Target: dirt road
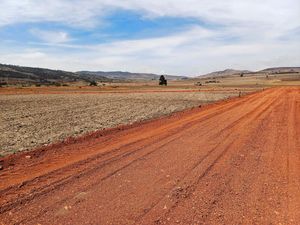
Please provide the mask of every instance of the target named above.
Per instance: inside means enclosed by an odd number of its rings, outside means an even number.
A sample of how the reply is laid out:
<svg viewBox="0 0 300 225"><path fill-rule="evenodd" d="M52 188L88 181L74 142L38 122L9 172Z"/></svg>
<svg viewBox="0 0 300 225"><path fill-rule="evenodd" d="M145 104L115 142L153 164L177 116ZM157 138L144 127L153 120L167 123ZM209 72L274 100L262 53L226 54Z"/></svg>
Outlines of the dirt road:
<svg viewBox="0 0 300 225"><path fill-rule="evenodd" d="M300 88L280 88L272 89L182 113L178 113L168 118L131 126L96 133L92 136L34 151L3 158L3 169L0 173L0 224L221 224L300 224Z"/></svg>

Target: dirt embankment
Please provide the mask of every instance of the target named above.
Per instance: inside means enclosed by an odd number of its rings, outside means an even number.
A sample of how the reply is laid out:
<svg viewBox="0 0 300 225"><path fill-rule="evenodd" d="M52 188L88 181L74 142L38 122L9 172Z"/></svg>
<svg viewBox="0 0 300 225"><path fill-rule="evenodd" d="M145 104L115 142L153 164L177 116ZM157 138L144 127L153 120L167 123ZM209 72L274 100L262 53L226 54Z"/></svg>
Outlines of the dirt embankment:
<svg viewBox="0 0 300 225"><path fill-rule="evenodd" d="M177 114L163 120L159 119L151 122L105 133L99 133L92 137L72 143L59 145L27 153L12 155L3 159L4 168L0 175L0 221L5 224L191 224L299 224L300 218L300 116L300 88L281 88L267 90L262 92Z"/></svg>

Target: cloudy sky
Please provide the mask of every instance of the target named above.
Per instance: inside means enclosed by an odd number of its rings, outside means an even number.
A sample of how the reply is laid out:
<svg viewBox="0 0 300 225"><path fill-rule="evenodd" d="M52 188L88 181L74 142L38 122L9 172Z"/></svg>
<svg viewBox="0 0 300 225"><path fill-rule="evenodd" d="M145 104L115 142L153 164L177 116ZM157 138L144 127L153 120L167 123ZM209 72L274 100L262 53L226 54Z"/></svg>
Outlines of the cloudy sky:
<svg viewBox="0 0 300 225"><path fill-rule="evenodd" d="M300 66L300 0L294 0L147 0L8 0L0 0L0 63L15 64L27 66L35 66L74 71L83 70L101 70L105 71L118 70L136 72L164 73L182 75L197 75L228 68L256 70L276 66Z"/></svg>

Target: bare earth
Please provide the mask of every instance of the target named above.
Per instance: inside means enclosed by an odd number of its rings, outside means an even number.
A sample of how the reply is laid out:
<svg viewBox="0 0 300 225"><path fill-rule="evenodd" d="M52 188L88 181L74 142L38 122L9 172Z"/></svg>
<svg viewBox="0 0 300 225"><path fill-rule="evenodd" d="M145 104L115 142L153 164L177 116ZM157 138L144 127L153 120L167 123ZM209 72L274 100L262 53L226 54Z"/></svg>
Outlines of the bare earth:
<svg viewBox="0 0 300 225"><path fill-rule="evenodd" d="M128 124L161 116L185 109L237 95L237 92L157 92L147 93L81 94L56 94L0 95L0 154L4 155L20 151L25 150L63 140L68 137L73 136L78 136L88 132L106 128L114 127L121 124Z"/></svg>
<svg viewBox="0 0 300 225"><path fill-rule="evenodd" d="M103 132L97 132L93 135L77 141L43 148L2 158L3 169L0 174L0 221L4 224L295 224L299 224L300 216L300 88L276 88L177 114L164 119L159 119L146 123Z"/></svg>

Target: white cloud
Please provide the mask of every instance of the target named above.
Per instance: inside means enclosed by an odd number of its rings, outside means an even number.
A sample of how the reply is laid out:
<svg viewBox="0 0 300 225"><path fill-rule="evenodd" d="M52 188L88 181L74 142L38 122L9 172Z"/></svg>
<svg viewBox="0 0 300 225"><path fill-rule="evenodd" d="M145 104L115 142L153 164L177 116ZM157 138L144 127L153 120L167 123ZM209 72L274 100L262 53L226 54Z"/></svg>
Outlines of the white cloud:
<svg viewBox="0 0 300 225"><path fill-rule="evenodd" d="M100 10L101 13L102 9L102 4L95 8L93 7L94 3L90 4L89 2L77 0L47 0L43 1L37 0L1 0L0 15L0 26L23 22L57 22L75 26L92 26L96 23L93 17L97 15L96 10Z"/></svg>
<svg viewBox="0 0 300 225"><path fill-rule="evenodd" d="M37 29L30 31L43 41L44 46L40 45L37 49L20 48L13 51L7 48L0 48L0 62L73 70L89 69L94 70L127 70L141 72L159 72L164 71L175 74L197 74L230 67L248 69L259 69L269 66L299 66L300 56L299 32L300 22L300 0L226 0L142 0L43 0L0 0L0 27L23 22L42 22L46 21L62 23L66 25L89 29L104 22L105 16L118 9L131 10L149 19L160 17L171 17L194 18L206 23L206 28L194 26L175 34L154 38L147 38L136 40L113 41L109 43L90 45L71 45L67 43L71 39L65 31L45 31Z"/></svg>
<svg viewBox="0 0 300 225"><path fill-rule="evenodd" d="M92 25L97 23L99 19L116 9L123 9L132 10L142 14L146 17L160 17L164 16L185 17L193 17L212 22L230 24L234 25L238 24L242 24L250 26L255 24L268 25L272 25L275 27L281 27L284 25L289 28L299 24L300 12L300 4L298 0L262 0L226 0L187 0L183 1L179 0L142 0L91 0L87 1L81 0L46 0L42 1L38 0L1 0L0 15L0 25L5 25L18 22L39 21L52 21L63 22L67 24L80 25Z"/></svg>
<svg viewBox="0 0 300 225"><path fill-rule="evenodd" d="M71 40L68 33L63 31L52 31L36 29L31 29L30 31L34 36L43 41L47 43L63 43L67 42Z"/></svg>
<svg viewBox="0 0 300 225"><path fill-rule="evenodd" d="M43 67L55 68L75 71L80 70L124 70L136 72L149 72L160 73L163 71L170 74L175 74L194 75L201 74L219 69L233 68L254 70L274 66L295 66L299 62L300 56L300 49L298 41L286 41L278 42L274 40L263 40L259 42L250 38L250 40L226 44L222 41L215 41L221 36L231 35L234 31L230 29L219 31L213 31L197 27L191 27L190 29L177 34L172 35L159 38L151 38L139 40L116 41L111 43L92 45L72 45L58 44L59 50L53 51L52 44L50 49L26 49L12 53L7 50L7 54L1 54L0 59L1 62Z"/></svg>

